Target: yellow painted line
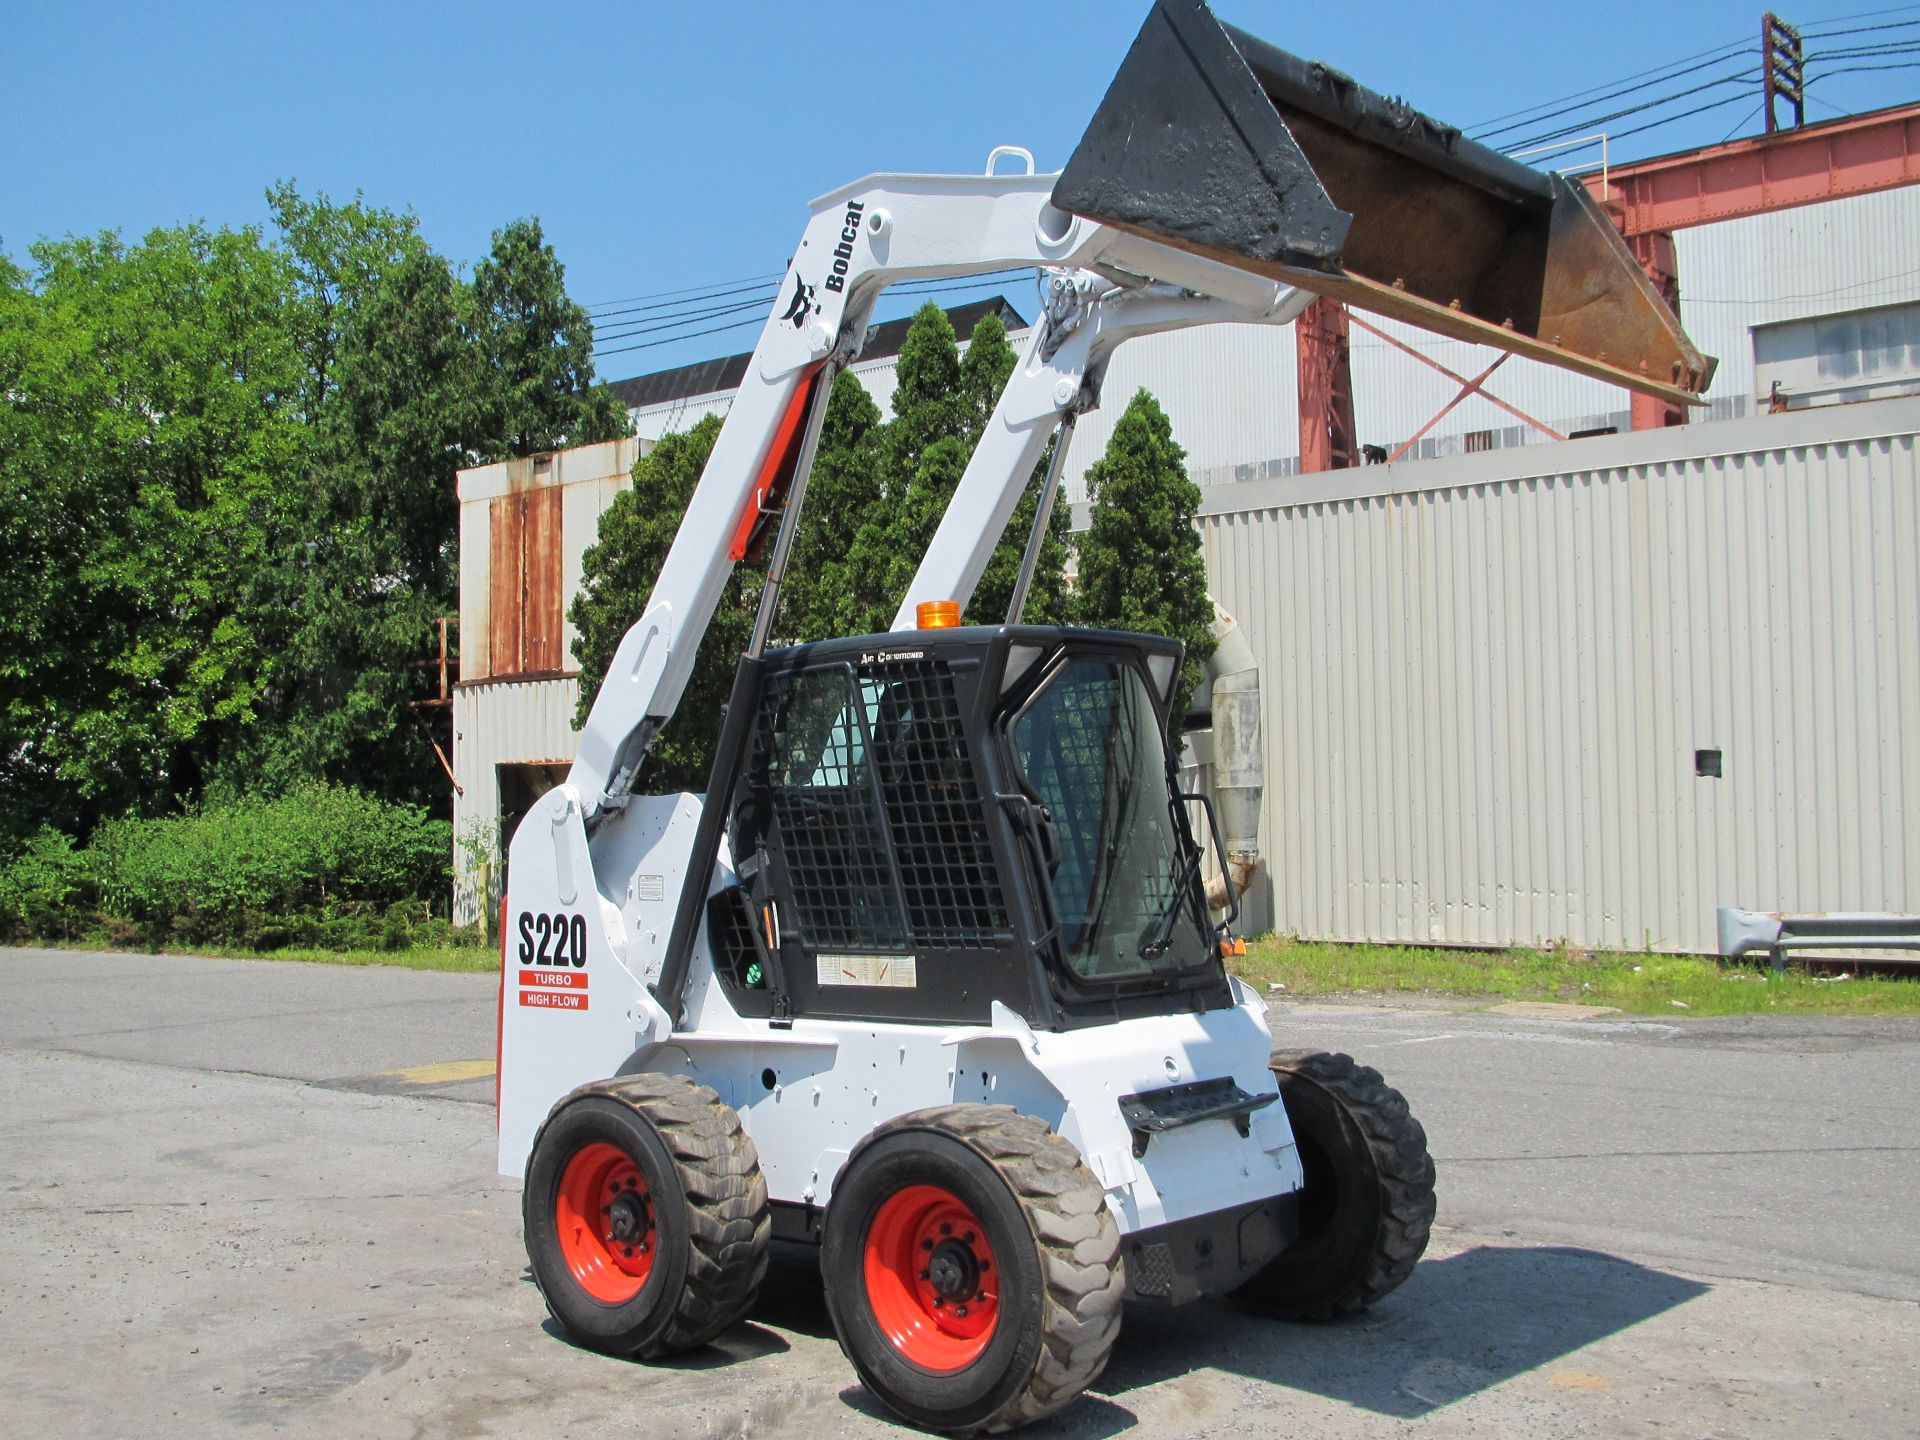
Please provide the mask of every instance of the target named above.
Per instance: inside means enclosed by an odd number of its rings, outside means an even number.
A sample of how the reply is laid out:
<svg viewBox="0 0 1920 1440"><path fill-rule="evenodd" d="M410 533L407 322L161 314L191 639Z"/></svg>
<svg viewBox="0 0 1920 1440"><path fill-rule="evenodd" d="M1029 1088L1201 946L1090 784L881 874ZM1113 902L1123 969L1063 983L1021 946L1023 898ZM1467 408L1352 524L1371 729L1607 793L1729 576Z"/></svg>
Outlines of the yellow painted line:
<svg viewBox="0 0 1920 1440"><path fill-rule="evenodd" d="M1554 1373L1548 1377L1548 1383L1553 1386L1564 1389L1595 1390L1604 1391L1612 1388L1609 1381L1597 1375L1581 1371L1567 1370Z"/></svg>
<svg viewBox="0 0 1920 1440"><path fill-rule="evenodd" d="M489 1077L495 1073L495 1062L490 1059L441 1062L404 1068L381 1073L381 1077L397 1080L405 1084L425 1086L440 1085Z"/></svg>

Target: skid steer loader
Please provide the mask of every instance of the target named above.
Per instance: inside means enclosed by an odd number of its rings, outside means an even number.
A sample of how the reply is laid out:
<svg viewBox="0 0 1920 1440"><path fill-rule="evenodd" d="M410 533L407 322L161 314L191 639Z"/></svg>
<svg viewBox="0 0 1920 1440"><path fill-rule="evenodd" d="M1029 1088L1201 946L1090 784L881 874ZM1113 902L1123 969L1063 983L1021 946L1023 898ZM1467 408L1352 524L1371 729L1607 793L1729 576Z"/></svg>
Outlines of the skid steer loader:
<svg viewBox="0 0 1920 1440"><path fill-rule="evenodd" d="M751 1310L773 1237L818 1244L831 1322L864 1386L906 1420L956 1434L1010 1429L1063 1407L1102 1371L1128 1301L1169 1305L1223 1295L1271 1316L1315 1318L1359 1311L1404 1281L1424 1249L1435 1202L1424 1131L1378 1074L1340 1055L1276 1051L1263 1002L1222 965L1231 932L1204 900L1205 801L1181 794L1167 736L1179 645L1153 636L1028 625L958 621L1050 437L1059 434L1020 589L1030 574L1075 418L1096 404L1107 359L1126 338L1207 322L1287 323L1318 293L1685 402L1711 373L1584 190L1481 149L1442 124L1220 23L1200 0L1160 0L1061 174L874 175L819 199L646 610L623 639L585 725L570 777L536 804L511 841L499 1036L499 1167L523 1178L531 1270L555 1319L585 1347L655 1358L707 1343ZM888 283L1017 266L1042 272L1046 304L888 633L773 647L777 601L833 376L858 355L874 300ZM673 712L731 566L764 554L770 578L733 685L706 794L641 794L648 744Z"/></svg>

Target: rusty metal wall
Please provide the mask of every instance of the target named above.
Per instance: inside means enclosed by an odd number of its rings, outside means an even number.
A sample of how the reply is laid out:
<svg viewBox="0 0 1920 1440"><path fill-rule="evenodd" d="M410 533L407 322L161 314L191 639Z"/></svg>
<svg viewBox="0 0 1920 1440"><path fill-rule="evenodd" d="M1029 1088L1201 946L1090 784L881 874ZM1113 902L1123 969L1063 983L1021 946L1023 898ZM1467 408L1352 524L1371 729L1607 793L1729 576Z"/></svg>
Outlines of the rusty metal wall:
<svg viewBox="0 0 1920 1440"><path fill-rule="evenodd" d="M1713 952L1715 908L1920 910L1920 398L1898 400L1208 489L1201 524L1214 594L1247 628L1260 659L1267 710L1266 874L1250 906L1252 927L1347 940L1591 946ZM1724 779L1696 776L1696 751L1720 751Z"/></svg>
<svg viewBox="0 0 1920 1440"><path fill-rule="evenodd" d="M583 551L596 539L599 517L629 480L632 465L652 442L630 438L463 470L459 473L460 602L462 675L469 680L516 674L552 674L572 669L573 632L564 614L566 602L579 589Z"/></svg>
<svg viewBox="0 0 1920 1440"><path fill-rule="evenodd" d="M489 501L489 644L490 674L537 674L562 670L563 557L560 488L547 486L493 497Z"/></svg>

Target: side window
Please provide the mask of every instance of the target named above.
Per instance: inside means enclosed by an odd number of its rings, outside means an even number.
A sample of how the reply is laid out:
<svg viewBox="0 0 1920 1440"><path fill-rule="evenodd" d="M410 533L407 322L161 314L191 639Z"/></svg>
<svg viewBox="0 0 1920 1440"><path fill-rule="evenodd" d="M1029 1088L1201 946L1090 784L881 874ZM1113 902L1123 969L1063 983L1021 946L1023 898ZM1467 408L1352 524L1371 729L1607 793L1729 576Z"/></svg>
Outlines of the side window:
<svg viewBox="0 0 1920 1440"><path fill-rule="evenodd" d="M1149 692L1139 673L1131 667L1087 658L1061 666L1026 705L1010 732L1025 782L1053 814L1061 858L1051 882L1067 963L1084 980L1135 978L1155 970L1145 948L1162 933L1171 907L1191 912L1191 899L1174 888L1185 850L1168 801L1165 746ZM1207 958L1199 930L1191 923L1173 927L1173 963L1184 968Z"/></svg>

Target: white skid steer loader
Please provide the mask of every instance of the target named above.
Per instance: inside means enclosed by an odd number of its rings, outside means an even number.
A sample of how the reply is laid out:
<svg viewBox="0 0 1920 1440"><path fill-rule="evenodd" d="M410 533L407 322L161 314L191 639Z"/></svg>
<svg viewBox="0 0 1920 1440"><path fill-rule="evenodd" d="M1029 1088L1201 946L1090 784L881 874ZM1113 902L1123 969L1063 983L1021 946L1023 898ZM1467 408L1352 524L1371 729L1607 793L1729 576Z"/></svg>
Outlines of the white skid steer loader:
<svg viewBox="0 0 1920 1440"><path fill-rule="evenodd" d="M1208 836L1191 834L1166 736L1179 645L1162 637L1015 624L960 625L959 617L1051 436L1061 433L1019 589L1024 592L1075 417L1096 405L1107 359L1129 337L1214 321L1287 323L1318 293L1685 403L1711 374L1586 191L1482 149L1435 121L1219 23L1201 0L1160 0L1063 173L873 176L819 199L645 612L625 636L592 708L569 779L538 802L511 840L499 1027L499 1168L524 1178L524 1227L533 1273L554 1317L583 1346L651 1359L705 1344L750 1311L773 1237L817 1244L838 1340L870 1393L912 1423L957 1434L1007 1430L1063 1407L1102 1371L1128 1301L1171 1305L1224 1294L1271 1316L1316 1318L1361 1310L1402 1283L1423 1251L1434 1211L1434 1173L1421 1127L1379 1075L1341 1055L1276 1052L1262 1000L1228 973L1200 879ZM889 632L770 650L773 617L833 376L858 355L874 301L887 284L1023 265L1042 271L1048 300ZM732 689L706 794L638 794L650 742L675 709L730 567L770 543L768 584Z"/></svg>

